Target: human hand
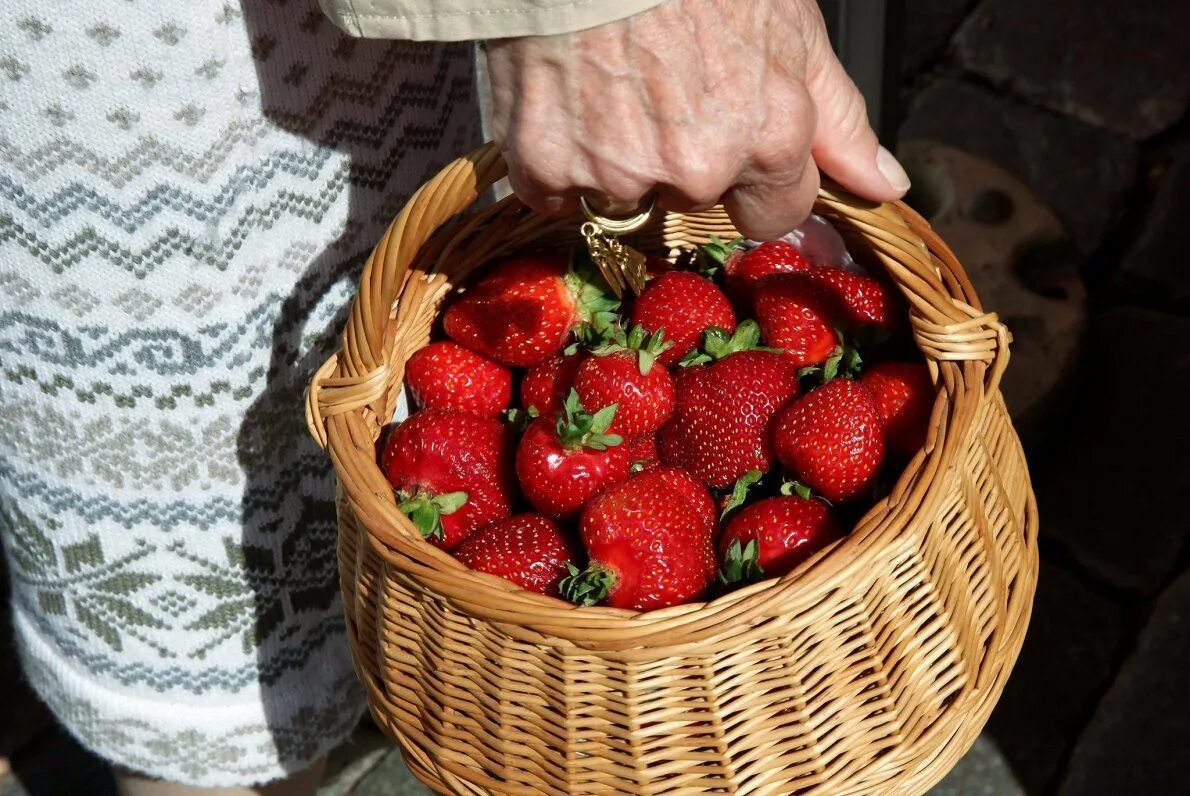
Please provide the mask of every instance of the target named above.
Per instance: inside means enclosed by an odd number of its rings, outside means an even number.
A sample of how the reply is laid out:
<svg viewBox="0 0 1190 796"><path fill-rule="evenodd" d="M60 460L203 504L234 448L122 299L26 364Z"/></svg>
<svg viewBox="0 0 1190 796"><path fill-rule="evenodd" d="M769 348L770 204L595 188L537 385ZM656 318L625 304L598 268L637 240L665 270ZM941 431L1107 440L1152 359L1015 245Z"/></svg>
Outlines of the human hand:
<svg viewBox="0 0 1190 796"><path fill-rule="evenodd" d="M881 147L868 123L863 98L834 56L816 3L810 0L670 0L646 13L574 34L499 40L488 44L495 138L505 149L513 191L530 207L550 215L574 211L581 194L630 206L655 193L661 206L676 211L703 209L722 202L741 233L756 240L780 237L809 215L819 184L819 168L857 195L880 201L901 197L909 186L908 178L893 156Z"/></svg>

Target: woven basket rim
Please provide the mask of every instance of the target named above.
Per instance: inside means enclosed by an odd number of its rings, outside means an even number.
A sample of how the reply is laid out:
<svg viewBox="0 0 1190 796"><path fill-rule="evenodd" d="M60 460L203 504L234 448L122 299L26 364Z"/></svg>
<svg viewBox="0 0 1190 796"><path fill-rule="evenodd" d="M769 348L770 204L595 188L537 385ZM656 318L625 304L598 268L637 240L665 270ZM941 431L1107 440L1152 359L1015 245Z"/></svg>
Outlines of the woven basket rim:
<svg viewBox="0 0 1190 796"><path fill-rule="evenodd" d="M915 340L928 361L938 392L927 446L907 464L889 495L869 509L846 538L822 551L791 572L708 600L649 612L573 605L556 598L526 591L499 577L470 570L448 553L426 543L397 508L377 463L368 423L383 425L391 419L401 381L393 373L402 366L391 347L408 289L425 289L425 296L441 298L451 286L437 267L477 220L513 216L525 210L512 196L479 213L467 213L479 195L504 175L504 163L490 143L451 164L415 194L378 243L366 265L343 339L343 346L313 377L307 399L307 417L312 435L329 450L347 499L365 523L371 548L413 584L476 617L497 623L515 637L556 639L600 649L624 649L641 645L677 647L731 632L731 628L770 612L773 606L811 605L829 592L825 585L871 562L908 530L912 517L900 517L899 508L909 505L926 516L941 495L941 476L953 462L976 405L996 390L1008 357L1009 334L994 313L983 312L971 283L954 255L923 218L902 202L873 205L829 183L821 189L814 209L841 229L850 247L861 240L886 268L908 301ZM532 222L544 229L564 222Z"/></svg>

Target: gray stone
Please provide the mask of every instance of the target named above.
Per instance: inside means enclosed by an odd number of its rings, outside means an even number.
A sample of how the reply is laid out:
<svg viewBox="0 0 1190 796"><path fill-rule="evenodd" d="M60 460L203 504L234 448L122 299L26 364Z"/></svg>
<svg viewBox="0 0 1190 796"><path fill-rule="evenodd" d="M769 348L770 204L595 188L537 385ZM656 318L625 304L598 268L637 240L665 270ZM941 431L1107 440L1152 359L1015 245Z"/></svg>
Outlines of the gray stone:
<svg viewBox="0 0 1190 796"><path fill-rule="evenodd" d="M383 755L376 766L361 778L350 793L354 796L429 796L432 792L418 781L409 771L396 748L392 749Z"/></svg>
<svg viewBox="0 0 1190 796"><path fill-rule="evenodd" d="M1027 794L1051 792L1067 754L1090 709L1108 685L1124 639L1123 617L1115 604L1092 591L1069 572L1043 562L1030 625L1023 650L986 730L993 738Z"/></svg>
<svg viewBox="0 0 1190 796"><path fill-rule="evenodd" d="M1190 733L1190 572L1185 573L1169 588L1158 603L1134 651L1100 705L1073 753L1068 776L1060 792L1061 796L1096 796L1100 794L1184 794L1190 784L1190 757L1185 752Z"/></svg>
<svg viewBox="0 0 1190 796"><path fill-rule="evenodd" d="M1190 419L1185 407L1190 388L1190 319L1137 308L1116 308L1093 320L1086 350L1094 352L1083 390L1085 397L1069 425L1060 432L1066 443L1034 471L1045 536L1060 541L1082 565L1118 588L1150 594L1169 578L1190 532L1181 498L1190 492L1190 468L1186 467Z"/></svg>
<svg viewBox="0 0 1190 796"><path fill-rule="evenodd" d="M408 771L395 745L368 722L363 722L348 742L339 747L330 757L324 783L318 792L318 796L424 796L431 793Z"/></svg>
<svg viewBox="0 0 1190 796"><path fill-rule="evenodd" d="M1024 792L991 737L984 735L978 738L971 749L939 784L928 792L928 796L1024 796Z"/></svg>
<svg viewBox="0 0 1190 796"><path fill-rule="evenodd" d="M955 39L956 54L966 67L1043 105L1141 140L1162 131L1182 117L1190 91L1190 51L1185 40L1190 27L1190 3L1114 0L1090 3L1084 0L985 0L964 24Z"/></svg>
<svg viewBox="0 0 1190 796"><path fill-rule="evenodd" d="M1013 333L1012 362L1001 383L1001 390L1024 442L1046 435L1049 416L1062 398L1071 373L1076 369L1087 319L1086 292L1079 268L1079 258L1073 254L1064 229L1051 211L1023 183L995 164L948 146L931 142L902 141L897 154L916 182L907 201L922 213L960 259L984 306L997 312Z"/></svg>
<svg viewBox="0 0 1190 796"><path fill-rule="evenodd" d="M357 787L381 762L386 756L394 751L392 743L368 722L363 722L346 742L339 746L329 757L323 783L318 792L319 796L346 796L358 792Z"/></svg>
<svg viewBox="0 0 1190 796"><path fill-rule="evenodd" d="M976 0L904 0L904 23L901 59L902 75L911 77L940 56L947 50L952 37Z"/></svg>
<svg viewBox="0 0 1190 796"><path fill-rule="evenodd" d="M1055 212L1083 255L1092 252L1118 217L1137 175L1137 147L1118 135L996 95L984 89L948 77L931 83L917 95L899 132L900 141L924 140L947 144L990 161L1022 180Z"/></svg>
<svg viewBox="0 0 1190 796"><path fill-rule="evenodd" d="M1126 257L1118 274L1118 292L1170 306L1190 307L1190 224L1186 223L1190 215L1190 145L1186 145L1163 176L1140 239Z"/></svg>

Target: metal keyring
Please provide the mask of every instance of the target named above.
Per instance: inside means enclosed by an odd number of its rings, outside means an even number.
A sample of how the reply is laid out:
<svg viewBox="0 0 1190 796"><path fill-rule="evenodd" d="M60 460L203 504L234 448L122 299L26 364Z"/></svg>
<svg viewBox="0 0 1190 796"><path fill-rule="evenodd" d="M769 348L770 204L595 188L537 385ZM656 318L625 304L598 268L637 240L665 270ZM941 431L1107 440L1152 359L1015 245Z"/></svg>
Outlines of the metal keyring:
<svg viewBox="0 0 1190 796"><path fill-rule="evenodd" d="M630 217L620 218L609 218L596 213L585 196L581 196L579 201L582 212L589 220L600 228L605 234L617 236L633 232L645 225L654 211L656 202L655 198L650 198L647 208Z"/></svg>

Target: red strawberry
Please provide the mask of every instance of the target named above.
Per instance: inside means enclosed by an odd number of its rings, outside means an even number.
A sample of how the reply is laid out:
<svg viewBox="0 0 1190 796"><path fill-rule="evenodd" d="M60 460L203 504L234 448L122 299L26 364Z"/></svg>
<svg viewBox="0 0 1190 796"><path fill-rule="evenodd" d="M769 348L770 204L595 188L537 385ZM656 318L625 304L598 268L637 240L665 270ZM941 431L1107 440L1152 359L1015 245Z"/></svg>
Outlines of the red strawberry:
<svg viewBox="0 0 1190 796"><path fill-rule="evenodd" d="M424 409L451 409L489 417L498 417L511 401L512 373L503 366L452 342L434 342L415 352L409 359L406 366L406 381L416 405Z"/></svg>
<svg viewBox="0 0 1190 796"><path fill-rule="evenodd" d="M673 343L672 347L658 355L657 361L666 368L674 367L689 351L697 347L704 330L711 327L718 327L730 333L736 329L736 317L730 302L720 289L708 280L696 274L675 271L652 278L635 303L631 323L654 333L664 330L665 338Z"/></svg>
<svg viewBox="0 0 1190 796"><path fill-rule="evenodd" d="M556 356L534 366L526 372L521 384L520 393L521 407L526 410L535 409L540 417L554 417L562 408L563 404L573 385L575 374L585 358L580 355Z"/></svg>
<svg viewBox="0 0 1190 796"><path fill-rule="evenodd" d="M718 548L721 564L721 580L727 584L755 581L761 576L776 577L786 574L814 553L843 536L823 501L794 496L780 496L762 500L744 507L730 521L719 539Z"/></svg>
<svg viewBox="0 0 1190 796"><path fill-rule="evenodd" d="M838 310L837 320L853 330L866 326L874 326L890 331L895 327L898 314L894 311L897 306L894 296L885 285L873 278L834 266L813 267L804 272L807 277L827 287L835 297Z"/></svg>
<svg viewBox="0 0 1190 796"><path fill-rule="evenodd" d="M718 522L715 501L706 488L688 472L680 468L672 467L665 467L657 470L659 476L668 486L674 495L685 500L694 508L702 523L713 535L717 528Z"/></svg>
<svg viewBox="0 0 1190 796"><path fill-rule="evenodd" d="M398 496L399 505L432 544L450 550L480 527L509 515L516 498L516 488L512 465L514 440L508 428L498 420L450 410L426 410L411 416L389 434L381 459L382 468Z"/></svg>
<svg viewBox="0 0 1190 796"><path fill-rule="evenodd" d="M722 261L727 294L741 307L751 307L756 286L761 279L776 274L802 271L811 267L811 262L796 247L785 241L777 240L762 243L751 249L734 248Z"/></svg>
<svg viewBox="0 0 1190 796"><path fill-rule="evenodd" d="M537 514L526 513L512 516L492 523L474 534L453 551L456 558L471 569L503 577L524 589L559 597L558 584L577 560L576 547L552 520Z"/></svg>
<svg viewBox="0 0 1190 796"><path fill-rule="evenodd" d="M547 360L560 352L574 327L597 313L613 310L619 303L605 297L596 287L568 269L568 256L559 252L516 257L502 262L470 288L444 314L444 329L451 338L506 365L528 367Z"/></svg>
<svg viewBox="0 0 1190 796"><path fill-rule="evenodd" d="M832 502L842 503L860 496L872 486L884 458L884 435L871 393L863 384L847 379L836 379L814 390L785 409L778 418L774 438L777 455L783 465L803 483Z"/></svg>
<svg viewBox="0 0 1190 796"><path fill-rule="evenodd" d="M906 457L914 455L924 445L936 392L927 368L922 362L884 362L870 368L860 380L872 393L878 414L884 429L889 453Z"/></svg>
<svg viewBox="0 0 1190 796"><path fill-rule="evenodd" d="M647 471L655 469L660 466L657 438L655 434L649 434L624 444L630 462L635 472Z"/></svg>
<svg viewBox="0 0 1190 796"><path fill-rule="evenodd" d="M609 485L625 480L629 476L630 460L619 436L606 433L615 416L615 404L592 414L585 411L576 393L572 391L557 419L541 418L531 423L520 441L516 456L516 472L526 497L537 510L550 518L568 518L577 514L589 500Z"/></svg>
<svg viewBox="0 0 1190 796"><path fill-rule="evenodd" d="M770 351L746 350L759 336L756 323L750 321L743 323L731 341L725 342L721 333L707 332L707 348L723 358L711 364L688 367L677 374L675 412L659 435L662 462L684 468L710 488L726 488L750 470L768 471L773 463L770 426L778 411L799 392L796 368L786 357Z"/></svg>
<svg viewBox="0 0 1190 796"><path fill-rule="evenodd" d="M809 276L809 271L768 276L756 286L754 309L763 336L767 344L781 349L792 364L798 368L821 364L831 357L840 346L840 340L835 328L841 310L831 289Z"/></svg>
<svg viewBox="0 0 1190 796"><path fill-rule="evenodd" d="M590 502L582 516L580 532L592 564L583 572L574 569L561 585L562 594L578 604L592 605L604 600L608 606L647 611L700 599L714 580L715 562L713 547L714 522L709 520L700 506L711 501L709 494L687 474L669 467L641 474L612 487Z"/></svg>
<svg viewBox="0 0 1190 796"><path fill-rule="evenodd" d="M674 405L674 387L672 378L664 367L655 366L655 359L669 348L662 334L650 335L638 326L628 336L618 329L611 340L593 351L594 355L581 364L575 376L574 386L584 406L593 411L615 404L618 408L609 432L630 439L657 432L672 413Z"/></svg>

